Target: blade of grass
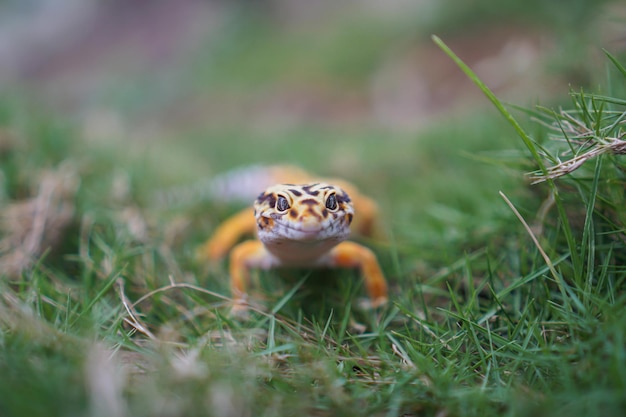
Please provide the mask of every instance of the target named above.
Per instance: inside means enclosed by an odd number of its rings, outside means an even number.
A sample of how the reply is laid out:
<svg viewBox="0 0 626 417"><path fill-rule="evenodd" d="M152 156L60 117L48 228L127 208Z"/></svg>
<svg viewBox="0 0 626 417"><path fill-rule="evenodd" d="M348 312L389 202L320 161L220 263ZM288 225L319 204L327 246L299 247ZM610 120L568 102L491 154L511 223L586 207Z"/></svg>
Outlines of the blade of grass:
<svg viewBox="0 0 626 417"><path fill-rule="evenodd" d="M256 352L251 356L255 356L253 357L267 356L276 353L288 351L294 351L297 347L298 346L294 343L287 343L274 347L270 349L269 348L262 351Z"/></svg>
<svg viewBox="0 0 626 417"><path fill-rule="evenodd" d="M334 311L334 310L331 309L327 320L321 334L320 339L324 339L326 336L329 328L331 324Z"/></svg>
<svg viewBox="0 0 626 417"><path fill-rule="evenodd" d="M626 106L626 99L622 99L614 97L599 95L594 95L594 98L597 100L612 104L614 104L622 106ZM572 92L571 94L575 97L579 97L584 95L584 93Z"/></svg>
<svg viewBox="0 0 626 417"><path fill-rule="evenodd" d="M595 260L595 241L593 220L593 216L598 188L599 181L603 158L601 155L596 159L596 163L593 182L591 187L589 199L587 202L587 207L585 221L583 229L582 247L581 250L583 258L587 251L587 276L583 292L583 300L587 302L587 297L590 293L595 271L593 267Z"/></svg>
<svg viewBox="0 0 626 417"><path fill-rule="evenodd" d="M345 309L344 314L342 318L341 324L339 329L339 333L337 335L338 344L344 343L343 342L343 340L346 334L346 330L348 326L350 315L351 308L350 303L347 303Z"/></svg>
<svg viewBox="0 0 626 417"><path fill-rule="evenodd" d="M543 175L547 175L547 170L541 158L533 141L522 128L517 121L496 96L464 62L438 37L433 34L432 38L436 45L446 53L474 84L476 84L483 93L492 103L502 115L511 125L523 141L541 170ZM551 179L546 180L554 193L556 203L560 218L571 255L574 268L575 279L578 281L582 275L582 261L578 253L577 248L569 222L567 214L560 200L557 187Z"/></svg>
<svg viewBox="0 0 626 417"><path fill-rule="evenodd" d="M269 317L269 323L268 334L267 345L266 350L271 351L275 348L276 344L275 343L275 326L276 322L275 315L274 317L273 315Z"/></svg>
<svg viewBox="0 0 626 417"><path fill-rule="evenodd" d="M433 34L432 38L436 45L446 53L474 84L476 84L478 87L504 117L513 127L525 144L544 174L548 172L531 139L508 110L504 106L500 100L495 95L461 59L438 37Z"/></svg>
<svg viewBox="0 0 626 417"><path fill-rule="evenodd" d="M626 77L626 68L611 54L605 49L603 48L602 50L616 67L622 74L622 75ZM626 104L626 100L623 100L624 104Z"/></svg>
<svg viewBox="0 0 626 417"><path fill-rule="evenodd" d="M86 314L90 312L93 307L109 290L117 280L122 275L126 268L126 266L119 271L114 274L110 278L96 295L80 313L73 322L72 324L74 324Z"/></svg>
<svg viewBox="0 0 626 417"><path fill-rule="evenodd" d="M499 193L521 223L531 238L531 239L539 251L550 271L563 297L563 300L566 304L568 310L571 310L564 286L563 280L556 270L551 260L541 246L538 241L529 225L526 222L519 212L503 192L500 191Z"/></svg>
<svg viewBox="0 0 626 417"><path fill-rule="evenodd" d="M546 265L542 268L535 271L531 274L517 280L509 286L499 291L497 295L500 299L515 290L529 283L542 276L549 271L549 266ZM564 254L552 262L552 266L556 266L562 262L570 256L568 254Z"/></svg>
<svg viewBox="0 0 626 417"><path fill-rule="evenodd" d="M308 273L307 275L300 280L296 285L287 292L277 304L272 308L271 313L275 314L282 309L282 308L293 296L310 276Z"/></svg>

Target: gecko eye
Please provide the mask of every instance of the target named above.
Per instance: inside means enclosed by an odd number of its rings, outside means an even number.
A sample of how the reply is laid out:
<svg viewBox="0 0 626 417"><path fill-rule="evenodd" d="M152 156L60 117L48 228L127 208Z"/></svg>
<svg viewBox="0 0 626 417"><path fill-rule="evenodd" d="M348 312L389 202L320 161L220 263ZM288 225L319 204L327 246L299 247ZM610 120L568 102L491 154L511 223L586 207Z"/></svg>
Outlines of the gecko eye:
<svg viewBox="0 0 626 417"><path fill-rule="evenodd" d="M288 200L283 196L278 196L275 206L275 207L278 211L283 212L289 209L290 207Z"/></svg>
<svg viewBox="0 0 626 417"><path fill-rule="evenodd" d="M336 210L338 207L336 196L334 193L327 198L326 203L326 208L332 211Z"/></svg>

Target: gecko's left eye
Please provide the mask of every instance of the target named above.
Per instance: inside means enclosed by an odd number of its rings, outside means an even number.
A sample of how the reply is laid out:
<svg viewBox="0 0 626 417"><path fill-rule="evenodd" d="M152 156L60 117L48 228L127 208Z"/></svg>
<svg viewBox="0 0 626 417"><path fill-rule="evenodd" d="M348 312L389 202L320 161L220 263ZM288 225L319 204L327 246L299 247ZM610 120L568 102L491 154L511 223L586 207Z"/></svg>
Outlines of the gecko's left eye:
<svg viewBox="0 0 626 417"><path fill-rule="evenodd" d="M333 193L327 198L325 206L326 206L326 208L332 211L336 210L338 207L337 198L336 200L336 195Z"/></svg>
<svg viewBox="0 0 626 417"><path fill-rule="evenodd" d="M290 207L288 200L283 196L278 196L278 197L276 201L275 207L279 212L283 212L289 209Z"/></svg>

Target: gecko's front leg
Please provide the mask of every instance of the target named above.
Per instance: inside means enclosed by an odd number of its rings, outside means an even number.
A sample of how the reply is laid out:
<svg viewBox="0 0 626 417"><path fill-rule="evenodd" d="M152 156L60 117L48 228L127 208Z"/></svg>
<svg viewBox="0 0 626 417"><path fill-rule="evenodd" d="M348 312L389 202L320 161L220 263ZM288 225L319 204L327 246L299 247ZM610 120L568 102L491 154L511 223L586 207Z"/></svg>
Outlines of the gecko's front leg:
<svg viewBox="0 0 626 417"><path fill-rule="evenodd" d="M374 253L369 249L356 243L349 241L345 241L333 248L323 262L323 265L331 267L354 268L358 268L362 274L367 292L371 301L371 306L374 308L384 305L388 299L388 295L387 283Z"/></svg>
<svg viewBox="0 0 626 417"><path fill-rule="evenodd" d="M230 266L229 264L231 293L233 298L233 313L244 312L247 307L247 290L249 279L249 272L251 268L268 269L277 264L275 257L265 249L264 245L259 240L248 240L234 247L230 255Z"/></svg>
<svg viewBox="0 0 626 417"><path fill-rule="evenodd" d="M211 261L216 261L223 258L237 242L243 236L247 234L252 234L256 228L256 222L252 208L247 208L237 213L221 224L214 233L212 237L200 248L199 255L201 259L207 259Z"/></svg>

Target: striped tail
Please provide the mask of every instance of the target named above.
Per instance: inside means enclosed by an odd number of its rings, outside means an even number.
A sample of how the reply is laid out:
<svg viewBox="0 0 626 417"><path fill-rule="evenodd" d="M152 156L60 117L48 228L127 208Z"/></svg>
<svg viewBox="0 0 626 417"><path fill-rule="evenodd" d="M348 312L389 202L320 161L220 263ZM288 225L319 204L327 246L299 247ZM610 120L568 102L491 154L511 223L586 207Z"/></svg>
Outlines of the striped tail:
<svg viewBox="0 0 626 417"><path fill-rule="evenodd" d="M196 204L205 201L210 201L240 204L251 204L254 200L265 188L278 183L297 183L309 181L311 176L299 168L287 165L275 165L271 166L261 165L253 165L231 170L211 178L206 178L189 185L177 186L157 192L155 196L156 204L162 207L173 208Z"/></svg>

